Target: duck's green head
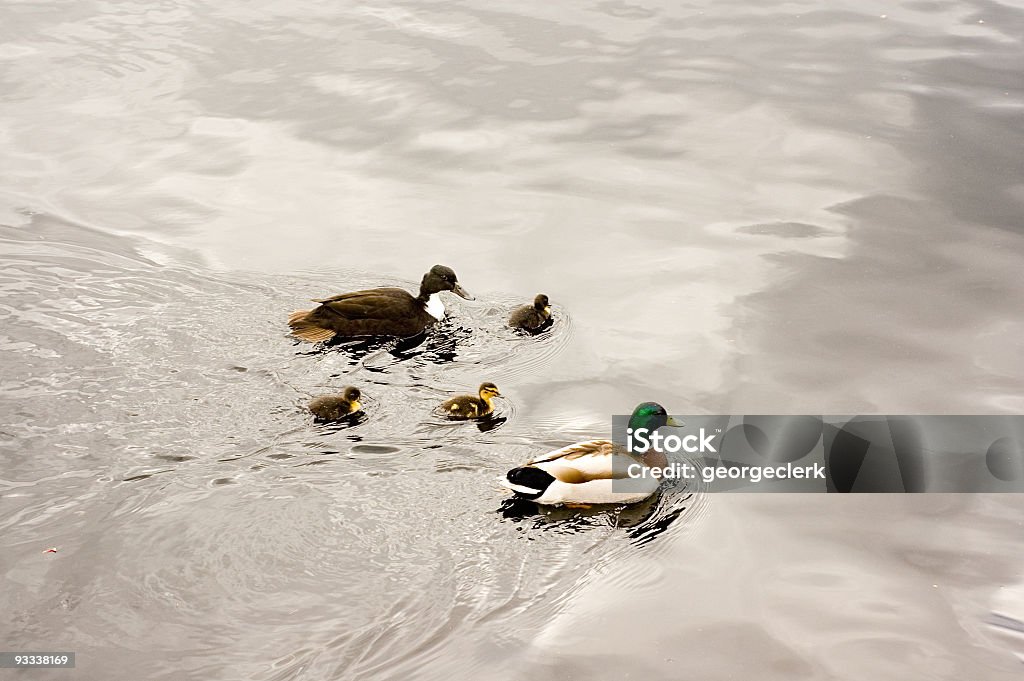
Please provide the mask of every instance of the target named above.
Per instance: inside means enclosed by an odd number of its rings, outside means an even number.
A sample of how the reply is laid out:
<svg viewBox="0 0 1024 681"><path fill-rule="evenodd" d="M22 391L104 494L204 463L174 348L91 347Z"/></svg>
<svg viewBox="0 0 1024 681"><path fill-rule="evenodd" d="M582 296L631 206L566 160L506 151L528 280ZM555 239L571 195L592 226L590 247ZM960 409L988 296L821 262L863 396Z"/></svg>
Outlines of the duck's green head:
<svg viewBox="0 0 1024 681"><path fill-rule="evenodd" d="M670 416L662 405L654 402L646 402L638 405L634 410L631 416L628 426L634 430L644 428L652 432L663 426L678 427L683 427L683 423L674 419Z"/></svg>

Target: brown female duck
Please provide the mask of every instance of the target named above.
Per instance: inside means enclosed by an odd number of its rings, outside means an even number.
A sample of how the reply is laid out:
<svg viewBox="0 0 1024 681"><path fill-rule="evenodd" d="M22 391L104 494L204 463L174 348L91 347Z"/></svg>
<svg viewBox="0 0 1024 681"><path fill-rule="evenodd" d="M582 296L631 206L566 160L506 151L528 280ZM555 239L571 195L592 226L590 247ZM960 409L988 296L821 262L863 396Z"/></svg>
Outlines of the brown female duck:
<svg viewBox="0 0 1024 681"><path fill-rule="evenodd" d="M444 307L439 295L441 291L450 291L468 300L474 299L459 283L453 269L442 265L435 265L422 279L419 294L415 296L400 288L378 288L342 294L314 301L321 304L312 310L293 312L288 322L294 337L311 342L327 341L336 337L383 336L409 337L417 335L429 326L444 317Z"/></svg>

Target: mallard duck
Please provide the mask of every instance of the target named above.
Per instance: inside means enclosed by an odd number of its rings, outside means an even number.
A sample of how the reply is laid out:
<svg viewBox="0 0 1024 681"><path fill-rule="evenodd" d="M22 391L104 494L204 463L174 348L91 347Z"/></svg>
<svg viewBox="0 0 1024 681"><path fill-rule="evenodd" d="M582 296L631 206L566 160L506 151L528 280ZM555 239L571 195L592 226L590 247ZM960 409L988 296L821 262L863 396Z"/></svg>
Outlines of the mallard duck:
<svg viewBox="0 0 1024 681"><path fill-rule="evenodd" d="M653 475L629 476L629 468L633 463L646 467L663 467L668 463L664 453L651 450L644 454L632 453L609 440L596 439L576 443L534 458L525 465L509 471L500 483L520 497L545 505L632 504L643 500L653 495L660 485L660 479ZM645 428L652 432L663 426L682 427L666 411L664 407L654 402L645 402L636 407L630 418L629 427L635 430Z"/></svg>
<svg viewBox="0 0 1024 681"><path fill-rule="evenodd" d="M524 305L514 310L511 314L508 322L509 326L529 331L537 331L551 320L551 311L548 296L544 294L538 294L535 298L532 306Z"/></svg>
<svg viewBox="0 0 1024 681"><path fill-rule="evenodd" d="M309 410L319 421L334 421L357 412L361 409L360 399L361 393L359 389L348 385L342 393L318 396L309 403Z"/></svg>
<svg viewBox="0 0 1024 681"><path fill-rule="evenodd" d="M444 318L445 309L438 293L449 290L467 300L475 299L459 284L454 270L442 265L435 265L422 279L418 297L400 288L378 288L341 294L329 298L313 300L319 304L314 310L292 312L288 322L293 335L305 341L316 342L328 341L336 337L387 336L409 337L419 334L431 324Z"/></svg>
<svg viewBox="0 0 1024 681"><path fill-rule="evenodd" d="M495 384L490 382L485 382L479 386L478 396L470 395L464 395L451 398L440 405L440 409L448 418L461 419L469 419L489 416L493 411L492 397L502 396Z"/></svg>

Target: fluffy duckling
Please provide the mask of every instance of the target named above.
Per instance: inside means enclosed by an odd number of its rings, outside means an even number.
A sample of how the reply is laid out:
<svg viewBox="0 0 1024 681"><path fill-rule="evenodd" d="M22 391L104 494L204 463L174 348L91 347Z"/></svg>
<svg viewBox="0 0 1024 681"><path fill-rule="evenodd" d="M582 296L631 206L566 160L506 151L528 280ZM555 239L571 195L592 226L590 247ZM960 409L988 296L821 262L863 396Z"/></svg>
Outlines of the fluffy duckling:
<svg viewBox="0 0 1024 681"><path fill-rule="evenodd" d="M447 266L436 265L423 277L418 295L414 296L403 289L393 287L372 289L340 294L329 298L313 300L321 305L312 310L293 312L288 321L292 334L299 339L311 342L321 342L339 338L370 336L386 336L409 337L418 335L430 325L444 318L445 309L438 293L450 291L468 300L475 299L459 284L455 272Z"/></svg>
<svg viewBox="0 0 1024 681"><path fill-rule="evenodd" d="M537 331L551 320L551 310L548 296L544 294L538 294L535 298L532 306L524 305L514 310L510 315L508 323L510 327L531 331Z"/></svg>
<svg viewBox="0 0 1024 681"><path fill-rule="evenodd" d="M348 385L342 393L318 396L311 401L308 408L318 421L335 421L360 411L361 407L360 400L361 394L359 389Z"/></svg>
<svg viewBox="0 0 1024 681"><path fill-rule="evenodd" d="M455 419L468 419L485 417L493 413L493 406L492 397L502 396L495 384L490 382L485 382L479 386L478 396L470 395L465 395L454 397L444 402L440 407L446 416Z"/></svg>
<svg viewBox="0 0 1024 681"><path fill-rule="evenodd" d="M510 470L500 482L519 497L544 505L585 506L603 504L633 504L648 498L656 492L661 481L654 475L629 476L630 465L637 464L646 467L663 467L668 463L664 453L651 450L643 454L632 453L609 440L596 439L576 443L534 458L522 466ZM663 426L679 427L683 425L670 417L663 406L653 402L644 402L634 409L628 427L635 430L643 428L653 431Z"/></svg>

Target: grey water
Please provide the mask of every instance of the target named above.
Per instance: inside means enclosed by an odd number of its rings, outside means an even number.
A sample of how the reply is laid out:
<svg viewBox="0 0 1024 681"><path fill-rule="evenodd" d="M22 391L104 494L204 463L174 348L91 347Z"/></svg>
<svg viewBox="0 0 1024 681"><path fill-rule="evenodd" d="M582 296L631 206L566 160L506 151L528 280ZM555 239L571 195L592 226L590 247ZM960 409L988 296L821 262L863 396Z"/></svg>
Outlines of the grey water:
<svg viewBox="0 0 1024 681"><path fill-rule="evenodd" d="M76 671L34 670L31 678L132 679L1019 679L1024 648L1024 501L1016 495L712 495L684 489L622 512L510 509L495 476L533 455L585 437L610 435L611 417L653 398L675 413L1022 414L1024 398L1024 4L989 0L889 2L374 2L27 2L0 0L0 642L5 651L76 651ZM451 265L477 301L446 298L451 316L418 346L320 350L288 339L285 318L314 298L382 283L412 287L433 263ZM442 421L430 412L439 401L491 379L506 396L489 427ZM366 394L366 417L338 426L315 425L301 407L311 396L353 383ZM556 323L540 337L521 337L502 327L508 311L542 291L552 297Z"/></svg>

